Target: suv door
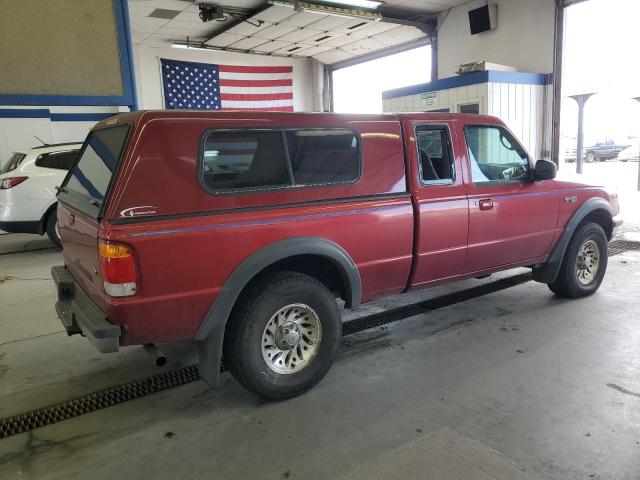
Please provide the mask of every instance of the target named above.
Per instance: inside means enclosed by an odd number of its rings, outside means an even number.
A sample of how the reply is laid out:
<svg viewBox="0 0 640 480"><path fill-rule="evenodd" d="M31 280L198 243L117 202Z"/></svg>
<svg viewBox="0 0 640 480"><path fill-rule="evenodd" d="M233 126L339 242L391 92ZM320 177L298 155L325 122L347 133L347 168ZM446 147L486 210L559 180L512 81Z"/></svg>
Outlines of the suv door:
<svg viewBox="0 0 640 480"><path fill-rule="evenodd" d="M559 197L551 181L534 182L531 162L525 150L507 129L498 125L481 124L464 126L464 133L467 143L467 156L470 180L467 184L469 203L469 242L465 268L466 272L480 271L541 257L546 254L554 238L559 208Z"/></svg>
<svg viewBox="0 0 640 480"><path fill-rule="evenodd" d="M410 179L413 197L415 202L416 218L415 262L411 286L419 286L463 274L466 255L468 228L468 204L459 155L454 155L454 145L459 145L453 136L451 125L447 123L408 122L405 127L410 169Z"/></svg>

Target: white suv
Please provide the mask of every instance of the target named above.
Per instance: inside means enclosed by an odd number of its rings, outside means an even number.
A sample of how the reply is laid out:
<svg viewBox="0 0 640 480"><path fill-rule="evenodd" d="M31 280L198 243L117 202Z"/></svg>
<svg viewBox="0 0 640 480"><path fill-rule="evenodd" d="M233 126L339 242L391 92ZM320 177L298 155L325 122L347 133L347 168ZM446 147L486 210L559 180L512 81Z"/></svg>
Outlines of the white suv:
<svg viewBox="0 0 640 480"><path fill-rule="evenodd" d="M62 182L73 164L82 144L78 143L67 143L35 147L28 151L20 151L13 153L6 167L0 171L0 231L15 233L30 233L42 235L46 233L55 244L61 246L57 226L57 206L56 189Z"/></svg>

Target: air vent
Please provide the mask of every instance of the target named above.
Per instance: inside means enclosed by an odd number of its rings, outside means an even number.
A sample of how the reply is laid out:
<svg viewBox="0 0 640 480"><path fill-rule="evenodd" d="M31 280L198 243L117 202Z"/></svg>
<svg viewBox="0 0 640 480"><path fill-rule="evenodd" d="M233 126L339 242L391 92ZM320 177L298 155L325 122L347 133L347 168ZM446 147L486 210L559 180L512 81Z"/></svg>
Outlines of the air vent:
<svg viewBox="0 0 640 480"><path fill-rule="evenodd" d="M297 46L287 50L289 52L293 52L298 50L302 48L303 47Z"/></svg>
<svg viewBox="0 0 640 480"><path fill-rule="evenodd" d="M361 22L346 28L349 30L353 30L362 26L367 25L367 22Z"/></svg>
<svg viewBox="0 0 640 480"><path fill-rule="evenodd" d="M178 10L165 9L155 8L147 17L156 18L170 20L176 17L182 11Z"/></svg>
<svg viewBox="0 0 640 480"><path fill-rule="evenodd" d="M316 40L314 41L319 42L333 37L330 35L326 35L316 39Z"/></svg>

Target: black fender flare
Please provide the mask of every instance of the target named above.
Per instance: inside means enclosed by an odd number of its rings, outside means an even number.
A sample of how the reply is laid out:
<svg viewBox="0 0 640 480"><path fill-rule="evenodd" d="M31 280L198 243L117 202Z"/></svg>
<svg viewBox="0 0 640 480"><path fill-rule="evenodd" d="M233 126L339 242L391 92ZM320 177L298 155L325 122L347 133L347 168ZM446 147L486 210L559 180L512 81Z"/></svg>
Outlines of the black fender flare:
<svg viewBox="0 0 640 480"><path fill-rule="evenodd" d="M196 335L196 340L204 340L214 328L226 323L233 307L242 291L257 274L277 261L299 255L315 255L323 257L332 262L339 270L346 287L346 306L354 307L360 304L362 288L360 276L354 261L344 249L335 243L319 237L296 237L282 240L272 243L256 251L242 262L227 279L221 289L219 294L209 310Z"/></svg>
<svg viewBox="0 0 640 480"><path fill-rule="evenodd" d="M226 280L219 293L200 326L195 338L199 345L200 377L211 385L218 386L225 327L234 306L242 291L261 271L280 260L299 255L318 255L332 262L339 270L346 288L346 306L355 307L360 304L362 288L359 272L355 263L346 251L336 243L320 237L295 237L274 242L256 251L243 261Z"/></svg>
<svg viewBox="0 0 640 480"><path fill-rule="evenodd" d="M532 272L534 280L543 283L551 283L555 281L559 273L566 250L570 240L577 228L587 215L597 210L605 210L613 219L613 211L608 201L601 197L592 197L580 205L568 221L559 239L552 250L547 260L544 264L534 267Z"/></svg>

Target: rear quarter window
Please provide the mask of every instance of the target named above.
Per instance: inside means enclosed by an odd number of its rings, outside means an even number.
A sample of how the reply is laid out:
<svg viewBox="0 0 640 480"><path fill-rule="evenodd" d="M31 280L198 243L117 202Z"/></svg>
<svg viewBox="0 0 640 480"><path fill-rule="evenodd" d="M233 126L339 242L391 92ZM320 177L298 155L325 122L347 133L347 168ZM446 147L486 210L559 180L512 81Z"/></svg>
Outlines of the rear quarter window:
<svg viewBox="0 0 640 480"><path fill-rule="evenodd" d="M79 150L71 150L73 151L57 152L42 154L36 159L36 166L44 168L49 168L61 170L70 170L78 154Z"/></svg>
<svg viewBox="0 0 640 480"><path fill-rule="evenodd" d="M9 172L15 170L26 156L25 154L21 153L13 153L9 160L9 161L4 169L0 169L0 173L4 173Z"/></svg>
<svg viewBox="0 0 640 480"><path fill-rule="evenodd" d="M110 183L124 150L129 129L129 125L120 125L96 130L90 132L77 160L71 169L61 189L65 200L89 214L97 217L103 202L107 194Z"/></svg>
<svg viewBox="0 0 640 480"><path fill-rule="evenodd" d="M214 193L234 191L249 191L289 187L354 182L359 178L361 166L360 151L360 142L358 136L350 129L327 129L235 130L215 130L207 132L204 139L200 165L202 182L207 190Z"/></svg>

